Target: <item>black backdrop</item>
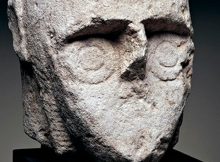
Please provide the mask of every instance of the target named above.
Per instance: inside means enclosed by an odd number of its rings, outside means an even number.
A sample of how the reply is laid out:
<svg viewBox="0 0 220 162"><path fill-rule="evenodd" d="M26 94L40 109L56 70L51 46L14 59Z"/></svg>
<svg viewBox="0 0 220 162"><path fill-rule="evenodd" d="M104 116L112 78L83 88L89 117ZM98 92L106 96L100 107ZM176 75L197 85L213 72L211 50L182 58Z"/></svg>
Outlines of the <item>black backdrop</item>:
<svg viewBox="0 0 220 162"><path fill-rule="evenodd" d="M176 147L179 150L203 161L216 162L220 162L220 156L219 152L220 148L220 85L220 35L220 0L198 0L200 1L190 0L191 11L194 29L195 33L194 38L196 48L196 52L194 64L194 71L192 88L192 92L185 110L184 121L181 130L180 140ZM39 147L39 144L30 139L23 133L22 122L22 111L21 88L20 73L18 60L13 51L11 34L8 29L7 25L6 8L7 0L0 0L0 161L5 162L10 162L12 157L12 149L19 148L24 148Z"/></svg>

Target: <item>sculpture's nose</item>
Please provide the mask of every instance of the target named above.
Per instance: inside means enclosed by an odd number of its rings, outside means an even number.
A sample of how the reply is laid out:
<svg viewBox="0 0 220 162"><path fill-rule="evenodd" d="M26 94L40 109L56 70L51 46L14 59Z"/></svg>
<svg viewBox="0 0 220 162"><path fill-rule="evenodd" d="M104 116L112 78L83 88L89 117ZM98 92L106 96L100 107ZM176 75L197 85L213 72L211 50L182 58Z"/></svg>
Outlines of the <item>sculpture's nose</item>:
<svg viewBox="0 0 220 162"><path fill-rule="evenodd" d="M121 78L125 80L130 81L137 79L142 79L142 81L145 77L146 61L147 41L147 37L145 31L144 25L140 23L136 24L133 23L129 24L127 29L125 33L122 38L124 43L124 48L125 50L123 56L122 54L122 59L121 74Z"/></svg>

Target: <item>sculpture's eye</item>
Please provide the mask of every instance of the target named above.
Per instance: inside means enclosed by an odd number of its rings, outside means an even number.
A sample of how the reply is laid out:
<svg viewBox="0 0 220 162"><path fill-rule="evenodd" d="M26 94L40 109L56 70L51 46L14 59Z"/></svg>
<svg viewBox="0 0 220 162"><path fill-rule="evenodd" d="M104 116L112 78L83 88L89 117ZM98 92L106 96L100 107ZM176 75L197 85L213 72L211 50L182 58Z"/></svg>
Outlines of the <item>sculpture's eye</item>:
<svg viewBox="0 0 220 162"><path fill-rule="evenodd" d="M172 67L176 66L176 65L178 61L178 51L174 45L170 42L169 41L165 41L158 45L158 46L155 51L155 55L157 55L157 60L160 65L160 66L165 67Z"/></svg>
<svg viewBox="0 0 220 162"><path fill-rule="evenodd" d="M183 68L182 63L187 61L191 53L191 48L193 48L193 44L191 44L188 38L183 36L180 36L176 34L166 33L158 33L149 38L149 47L148 52L149 50L148 61L148 65L155 76L161 79L162 80L173 80L177 78L177 77L180 73L182 69Z"/></svg>
<svg viewBox="0 0 220 162"><path fill-rule="evenodd" d="M104 59L106 51L101 47L98 45L94 44L93 46L85 46L81 48L78 52L78 55L80 67L81 68L87 71L96 70L100 69L104 64Z"/></svg>
<svg viewBox="0 0 220 162"><path fill-rule="evenodd" d="M67 35L63 41L63 48L62 52L66 59L65 63L67 67L75 77L78 81L92 84L96 84L104 81L108 79L114 72L118 66L118 62L120 59L116 49L115 51L115 46L117 43L119 37L126 29L129 21L119 20L108 20L106 21L98 19L93 19L90 25L86 26L76 31L71 34Z"/></svg>
<svg viewBox="0 0 220 162"><path fill-rule="evenodd" d="M68 45L63 49L62 53L64 60L66 66L65 69L69 69L69 72L80 82L82 82L92 84L96 84L104 81L108 79L114 72L117 67L117 63L119 59L117 53L113 47L111 42L103 38L93 37L95 38L89 38L75 41Z"/></svg>

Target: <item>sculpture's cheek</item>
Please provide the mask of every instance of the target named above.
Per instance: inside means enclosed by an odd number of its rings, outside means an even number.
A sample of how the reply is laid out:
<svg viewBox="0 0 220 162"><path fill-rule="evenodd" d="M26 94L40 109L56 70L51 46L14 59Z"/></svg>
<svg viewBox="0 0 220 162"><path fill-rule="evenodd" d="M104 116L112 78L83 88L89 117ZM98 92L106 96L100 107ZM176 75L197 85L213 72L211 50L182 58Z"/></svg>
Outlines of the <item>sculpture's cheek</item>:
<svg viewBox="0 0 220 162"><path fill-rule="evenodd" d="M117 68L117 62L119 59L117 58L117 54L111 44L107 40L99 38L91 38L89 39L75 42L68 46L64 48L64 50L60 52L59 56L59 62L62 62L61 68L69 72L73 77L74 75L74 80L76 80L83 83L95 84L100 83L106 80L114 73Z"/></svg>

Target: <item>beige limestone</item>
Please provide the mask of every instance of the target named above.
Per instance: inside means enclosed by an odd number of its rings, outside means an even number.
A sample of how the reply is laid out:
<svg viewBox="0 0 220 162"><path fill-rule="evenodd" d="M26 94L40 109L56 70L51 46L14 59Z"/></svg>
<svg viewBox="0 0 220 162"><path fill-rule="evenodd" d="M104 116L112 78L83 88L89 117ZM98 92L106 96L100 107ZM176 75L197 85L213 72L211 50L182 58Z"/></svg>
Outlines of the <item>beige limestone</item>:
<svg viewBox="0 0 220 162"><path fill-rule="evenodd" d="M71 151L76 151L80 148L95 156L98 161L124 161L137 162L144 161L154 162L159 161L167 149L172 147L177 143L179 128L181 124L184 105L190 90L191 84L192 66L194 47L192 40L192 29L188 1L184 0L61 0L9 0L8 4L9 26L13 34L14 46L21 63L24 113L24 123L25 131L28 135L42 144L50 147L60 154Z"/></svg>

